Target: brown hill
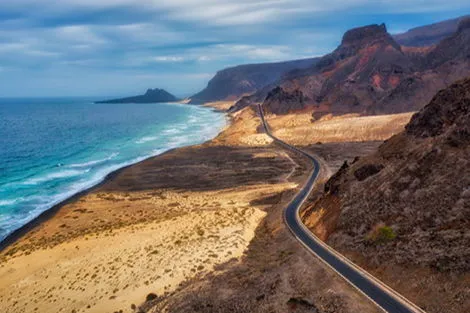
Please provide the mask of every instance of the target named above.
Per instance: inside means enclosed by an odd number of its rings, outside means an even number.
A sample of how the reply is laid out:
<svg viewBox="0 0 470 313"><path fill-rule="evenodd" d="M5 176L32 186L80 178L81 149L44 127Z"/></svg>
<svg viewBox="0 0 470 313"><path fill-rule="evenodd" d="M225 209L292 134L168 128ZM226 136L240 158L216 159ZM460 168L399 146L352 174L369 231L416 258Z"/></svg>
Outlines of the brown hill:
<svg viewBox="0 0 470 313"><path fill-rule="evenodd" d="M381 278L430 312L470 312L469 284L470 273L470 78L459 82L438 93L427 106L413 116L405 131L391 138L380 146L376 154L358 160L350 165L346 164L325 184L325 194L303 212L303 221L324 240Z"/></svg>

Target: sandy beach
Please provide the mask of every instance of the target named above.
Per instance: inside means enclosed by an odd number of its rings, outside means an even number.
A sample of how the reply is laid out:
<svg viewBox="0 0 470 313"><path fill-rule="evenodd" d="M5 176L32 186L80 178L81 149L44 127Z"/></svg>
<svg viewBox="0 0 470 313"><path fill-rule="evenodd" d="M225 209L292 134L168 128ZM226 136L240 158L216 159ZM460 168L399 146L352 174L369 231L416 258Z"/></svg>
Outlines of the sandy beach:
<svg viewBox="0 0 470 313"><path fill-rule="evenodd" d="M285 228L281 217L282 209L303 182L309 168L307 161L273 146L265 134L260 133L259 120L252 109L248 108L230 116L232 122L216 138L202 145L180 148L123 169L99 186L60 207L45 220L34 224L19 238L0 253L0 311L5 312L134 312L140 307L142 311L159 312L163 311L186 312L202 299L212 301L224 311L227 296L245 303L248 311L256 305L260 312L274 304L282 311L298 298L308 298L312 305L324 308L337 308L336 312L377 312L375 307L312 256L302 249ZM331 154L343 144L319 145L315 151L331 168L324 173L325 178L343 161L345 153ZM359 151L370 151L361 143L349 143ZM274 287L269 294L260 292L268 286ZM253 291L253 280L260 285ZM276 302L266 302L271 296Z"/></svg>

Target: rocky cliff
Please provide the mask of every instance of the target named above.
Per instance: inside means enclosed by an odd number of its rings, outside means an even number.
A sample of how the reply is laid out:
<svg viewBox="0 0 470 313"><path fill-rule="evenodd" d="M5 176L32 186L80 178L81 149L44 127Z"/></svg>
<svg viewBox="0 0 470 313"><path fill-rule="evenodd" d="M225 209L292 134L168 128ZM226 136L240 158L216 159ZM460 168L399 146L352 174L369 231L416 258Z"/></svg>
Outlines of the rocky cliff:
<svg viewBox="0 0 470 313"><path fill-rule="evenodd" d="M236 100L242 96L251 94L261 89L266 86L274 83L281 79L284 74L295 69L302 69L311 66L316 62L317 58L310 58L312 59L297 60L285 62L274 63L254 64L242 65L225 69L218 72L209 82L206 88L200 92L190 97L192 103L200 103L225 100Z"/></svg>

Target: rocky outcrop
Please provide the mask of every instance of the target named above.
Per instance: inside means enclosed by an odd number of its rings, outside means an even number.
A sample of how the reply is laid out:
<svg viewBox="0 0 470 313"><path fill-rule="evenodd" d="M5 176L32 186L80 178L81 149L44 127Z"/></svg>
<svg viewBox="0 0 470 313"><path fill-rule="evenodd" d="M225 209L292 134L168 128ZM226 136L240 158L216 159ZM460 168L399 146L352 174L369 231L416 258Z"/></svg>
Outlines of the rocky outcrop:
<svg viewBox="0 0 470 313"><path fill-rule="evenodd" d="M345 183L345 175L348 171L349 167L349 165L347 161L345 161L338 171L326 182L324 188L324 192L327 194L332 194L336 195L339 191L339 187L343 184Z"/></svg>
<svg viewBox="0 0 470 313"><path fill-rule="evenodd" d="M385 24L381 24L379 25L376 24L352 29L347 31L343 36L341 44L337 52L346 56L348 55L353 55L361 49L366 46L371 45L378 43L386 42L395 48L395 49L400 50L401 48L387 31Z"/></svg>
<svg viewBox="0 0 470 313"><path fill-rule="evenodd" d="M151 103L170 102L174 102L179 100L175 96L162 89L154 88L156 89L148 89L144 95L130 97L108 100L94 102L97 103Z"/></svg>
<svg viewBox="0 0 470 313"><path fill-rule="evenodd" d="M410 122L406 127L406 134L420 138L425 138L438 136L448 132L459 134L464 141L470 138L469 134L470 122L470 80L465 80L451 86L448 88L439 92L428 105L424 107L421 111L413 116ZM444 103L447 105L442 105Z"/></svg>
<svg viewBox="0 0 470 313"><path fill-rule="evenodd" d="M366 164L354 171L354 176L358 181L362 181L380 172L384 167L382 164Z"/></svg>
<svg viewBox="0 0 470 313"><path fill-rule="evenodd" d="M285 114L291 112L300 110L306 107L306 102L307 100L303 94L300 90L295 90L291 92L287 92L280 87L276 87L270 92L268 94L263 104L263 107L266 113Z"/></svg>

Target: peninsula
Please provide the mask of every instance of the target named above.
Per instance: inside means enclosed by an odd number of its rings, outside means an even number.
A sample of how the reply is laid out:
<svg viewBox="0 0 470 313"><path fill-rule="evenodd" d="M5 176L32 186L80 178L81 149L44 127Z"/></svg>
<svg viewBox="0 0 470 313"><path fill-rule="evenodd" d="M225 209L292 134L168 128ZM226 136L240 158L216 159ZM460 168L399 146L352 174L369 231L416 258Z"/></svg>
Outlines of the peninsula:
<svg viewBox="0 0 470 313"><path fill-rule="evenodd" d="M148 89L144 95L133 96L129 97L114 99L101 101L97 101L94 103L154 103L169 102L173 102L178 101L178 98L173 95L165 90L156 88L154 89Z"/></svg>

